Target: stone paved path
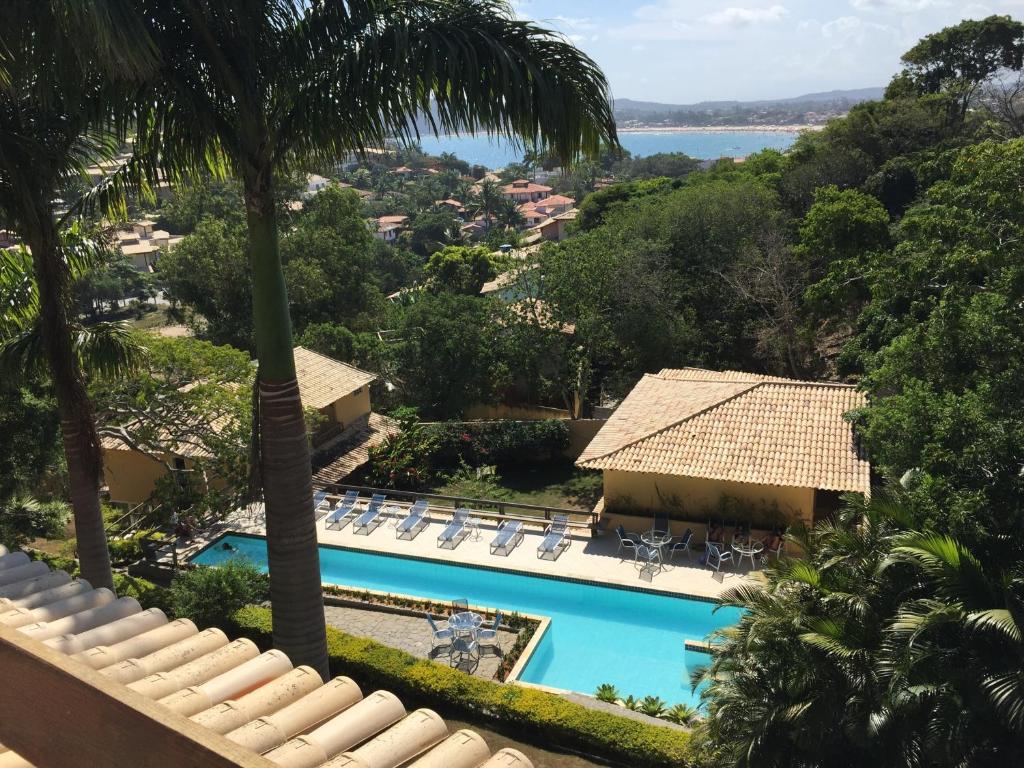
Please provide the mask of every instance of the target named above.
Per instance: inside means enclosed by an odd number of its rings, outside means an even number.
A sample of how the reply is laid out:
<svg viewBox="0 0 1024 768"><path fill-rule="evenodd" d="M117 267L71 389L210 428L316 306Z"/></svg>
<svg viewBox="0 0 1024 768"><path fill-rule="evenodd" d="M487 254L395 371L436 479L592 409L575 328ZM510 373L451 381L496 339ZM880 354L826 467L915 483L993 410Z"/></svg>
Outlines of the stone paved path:
<svg viewBox="0 0 1024 768"><path fill-rule="evenodd" d="M349 634L374 640L390 647L400 649L421 658L432 658L441 663L449 663L444 649L440 649L440 654L431 655L431 632L425 618L407 616L369 609L334 606L326 606L325 611L327 623ZM462 666L466 671L487 679L493 679L500 664L500 657L486 648L474 670ZM512 648L517 634L504 630L498 630L501 648Z"/></svg>

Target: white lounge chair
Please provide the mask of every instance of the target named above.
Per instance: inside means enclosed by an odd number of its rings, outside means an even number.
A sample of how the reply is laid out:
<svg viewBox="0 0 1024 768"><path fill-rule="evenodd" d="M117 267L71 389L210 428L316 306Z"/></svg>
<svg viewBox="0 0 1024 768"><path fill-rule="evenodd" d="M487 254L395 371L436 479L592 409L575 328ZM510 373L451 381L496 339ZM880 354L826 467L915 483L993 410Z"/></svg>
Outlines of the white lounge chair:
<svg viewBox="0 0 1024 768"><path fill-rule="evenodd" d="M545 530L543 538L537 549L537 558L543 558L550 553L555 560L566 549L570 546L571 542L568 531L568 517L564 515L556 515L552 521Z"/></svg>
<svg viewBox="0 0 1024 768"><path fill-rule="evenodd" d="M332 530L336 529L340 531L353 517L358 504L359 496L358 491L351 490L347 492L334 511L330 512L325 519L325 529Z"/></svg>
<svg viewBox="0 0 1024 768"><path fill-rule="evenodd" d="M395 528L396 534L396 538L410 540L415 538L429 523L429 519L427 515L428 509L428 503L424 500L417 500L410 508L406 516L399 521Z"/></svg>
<svg viewBox="0 0 1024 768"><path fill-rule="evenodd" d="M452 519L438 537L437 542L438 547L454 549L468 535L469 531L467 524L471 510L464 508L458 508L454 513Z"/></svg>
<svg viewBox="0 0 1024 768"><path fill-rule="evenodd" d="M371 499L365 511L357 517L353 524L353 532L357 534L367 535L374 530L381 524L384 502L386 498L384 494L374 494Z"/></svg>
<svg viewBox="0 0 1024 768"><path fill-rule="evenodd" d="M506 556L518 546L524 540L523 523L517 520L505 520L499 526L496 534L490 545L490 553L493 555L499 553Z"/></svg>

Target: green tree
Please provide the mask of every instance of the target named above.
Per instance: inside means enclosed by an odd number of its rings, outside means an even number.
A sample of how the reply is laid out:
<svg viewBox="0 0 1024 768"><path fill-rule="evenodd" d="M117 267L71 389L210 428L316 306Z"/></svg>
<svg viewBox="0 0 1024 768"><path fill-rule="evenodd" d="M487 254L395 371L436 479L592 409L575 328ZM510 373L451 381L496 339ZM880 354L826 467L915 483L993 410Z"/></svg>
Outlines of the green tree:
<svg viewBox="0 0 1024 768"><path fill-rule="evenodd" d="M0 501L0 540L9 548L22 547L36 538L58 538L64 535L69 516L68 505L60 501L42 502L30 496L15 496Z"/></svg>
<svg viewBox="0 0 1024 768"><path fill-rule="evenodd" d="M172 581L169 590L169 608L174 616L193 620L200 627L224 627L232 614L246 605L259 604L265 601L270 593L268 578L249 561L236 557L217 567L202 567L178 572Z"/></svg>
<svg viewBox="0 0 1024 768"><path fill-rule="evenodd" d="M1001 69L1020 70L1024 64L1024 25L1008 16L993 15L981 20L966 20L925 37L901 57L905 68L896 77L896 91L904 81L921 93L950 93L957 101L961 114L965 113L978 87Z"/></svg>
<svg viewBox="0 0 1024 768"><path fill-rule="evenodd" d="M208 489L206 498L198 483L185 494L191 503L205 504L211 511L222 514L234 509L244 500L249 480L247 459L251 436L251 396L254 372L248 353L192 338L169 338L147 334L145 363L127 375L93 382L91 389L101 422L100 433L166 466L166 483L158 488L157 501L173 501L180 488L169 445L188 451L198 471L194 475L214 477L224 482L224 489Z"/></svg>
<svg viewBox="0 0 1024 768"><path fill-rule="evenodd" d="M0 388L0 433L6 436L0 443L0 504L20 492L34 491L39 496L40 489L53 491L54 479L63 473L60 425L55 403L38 382L32 381L20 386L6 376Z"/></svg>
<svg viewBox="0 0 1024 768"><path fill-rule="evenodd" d="M496 311L490 300L443 291L437 294L424 293L413 303L404 308L396 335L399 340L393 348L398 385L405 403L419 407L424 416L435 418L459 418L467 407L475 404L493 402L497 388L509 377L498 352L502 328L496 321Z"/></svg>
<svg viewBox="0 0 1024 768"><path fill-rule="evenodd" d="M303 346L340 361L347 362L353 359L356 341L355 334L342 325L331 323L319 323L308 326L299 338L299 343Z"/></svg>
<svg viewBox="0 0 1024 768"><path fill-rule="evenodd" d="M200 221L193 233L186 237L157 263L157 273L166 290L169 299L186 307L188 321L195 331L217 344L230 344L241 349L252 350L252 271L246 252L246 233L241 224L207 218Z"/></svg>
<svg viewBox="0 0 1024 768"><path fill-rule="evenodd" d="M424 275L435 289L470 295L478 294L484 283L495 276L496 271L488 251L485 247L447 246L431 255L424 269Z"/></svg>
<svg viewBox="0 0 1024 768"><path fill-rule="evenodd" d="M189 178L186 182L176 185L173 197L161 207L157 221L158 226L171 232L187 234L193 232L204 218L236 224L244 224L244 209L240 183L235 179L216 179L205 176Z"/></svg>
<svg viewBox="0 0 1024 768"><path fill-rule="evenodd" d="M14 0L5 4L0 39L0 83L0 210L30 248L38 295L38 359L45 360L55 392L60 419L83 576L95 586L113 586L99 499L99 489L102 466L98 437L72 327L74 322L71 274L61 237L62 223L54 211L58 188L69 178L85 176L89 162L115 159L124 127L108 120L110 108L125 92L116 86L150 71L154 63L136 19L126 12L121 20L122 3L77 2L36 3L31 0ZM113 201L123 191L122 176L111 177L95 199Z"/></svg>
<svg viewBox="0 0 1024 768"><path fill-rule="evenodd" d="M448 211L441 210L421 213L414 218L410 227L409 246L413 252L421 256L426 257L443 248L456 242L460 239L460 231L461 221Z"/></svg>
<svg viewBox="0 0 1024 768"><path fill-rule="evenodd" d="M485 223L485 227L489 229L493 223L493 215L505 198L500 190L500 185L491 179L484 179L476 186L471 203L472 208L476 215L483 217Z"/></svg>
<svg viewBox="0 0 1024 768"><path fill-rule="evenodd" d="M713 648L711 665L694 676L709 683L703 694L708 716L702 730L707 752L716 765L757 766L845 766L994 765L1005 759L1013 763L1024 757L1024 677L1021 673L1023 598L1020 588L1020 559L983 563L961 544L943 535L904 530L907 511L889 501L846 509L834 523L820 523L801 540L807 558L789 560L766 572L767 584L734 588L723 596L722 603L744 610L738 626L723 630Z"/></svg>
<svg viewBox="0 0 1024 768"><path fill-rule="evenodd" d="M867 300L867 291L863 275L865 263L872 255L888 251L892 244L889 214L877 199L856 190L841 190L832 185L816 189L813 204L799 225L796 253L809 267L809 279L817 283L808 289L808 300L820 315L845 319L851 315L847 308Z"/></svg>
<svg viewBox="0 0 1024 768"><path fill-rule="evenodd" d="M161 77L154 82L137 121L137 147L177 176L190 174L217 158L242 180L253 283L253 314L259 367L260 459L266 507L275 643L297 663L309 663L326 676L326 641L314 520L309 449L295 374L285 275L280 256L274 196L277 175L303 158L330 159L396 135L408 138L410 121L418 113L431 113L445 129L488 130L507 136L542 136L567 162L582 151L596 151L601 139L615 140L615 126L604 77L593 62L567 42L532 23L516 20L506 3L492 0L327 3L272 0L253 13L239 14L230 2L202 6L183 1L147 3L144 17L161 55Z"/></svg>
<svg viewBox="0 0 1024 768"><path fill-rule="evenodd" d="M895 481L910 472L911 502L919 523L940 526L983 554L1019 536L1024 524L1024 454L1024 395L1018 383L1024 379L1024 320L1019 309L1024 301L1024 206L1015 181L1024 173L1024 140L982 143L961 152L949 181L940 182L900 221L895 248L867 261L864 272L870 298L857 322L858 335L843 353L846 366L867 372L863 382L872 400L861 421L863 438L876 466Z"/></svg>

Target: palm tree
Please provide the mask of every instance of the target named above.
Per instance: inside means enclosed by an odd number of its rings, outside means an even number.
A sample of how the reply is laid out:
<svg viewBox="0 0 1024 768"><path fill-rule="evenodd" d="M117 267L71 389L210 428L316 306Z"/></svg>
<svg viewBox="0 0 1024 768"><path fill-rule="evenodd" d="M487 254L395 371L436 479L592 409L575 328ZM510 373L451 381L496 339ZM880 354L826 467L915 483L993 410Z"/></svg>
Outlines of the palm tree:
<svg viewBox="0 0 1024 768"><path fill-rule="evenodd" d="M501 197L496 206L494 213L496 220L504 227L515 230L520 228L525 225L526 221L525 217L519 209L519 204L510 198Z"/></svg>
<svg viewBox="0 0 1024 768"><path fill-rule="evenodd" d="M582 152L595 153L603 140L615 143L615 127L605 79L594 63L565 40L530 22L516 20L505 0L251 0L240 13L237 1L140 0L149 29L162 54L162 74L138 105L136 146L177 178L211 165L239 176L243 184L253 277L253 301L258 359L259 460L265 499L275 643L297 663L307 663L326 675L326 642L313 507L309 450L295 370L287 298L280 259L274 197L276 174L312 160L330 160L368 146L384 146L389 138L413 139L413 117L423 113L436 131L483 129L507 136L541 137L567 161Z"/></svg>
<svg viewBox="0 0 1024 768"><path fill-rule="evenodd" d="M907 766L1016 764L1024 760L1024 571L1019 560L983 565L964 545L939 534L904 530L911 518L903 508L877 498L866 506L846 509L835 523L822 523L801 540L807 559L783 561L768 572L766 586L736 588L722 596L723 603L745 609L738 625L722 631L709 667L696 673L694 680L709 683L702 695L709 713L700 731L717 764L743 766Z"/></svg>
<svg viewBox="0 0 1024 768"><path fill-rule="evenodd" d="M3 24L0 28L0 210L30 250L38 303L38 348L48 367L59 411L82 574L96 586L112 586L112 576L98 495L102 462L92 405L86 391L80 353L73 330L70 262L53 202L63 181L85 176L88 163L115 158L125 126L111 123L106 108L118 98L117 81L145 74L154 62L139 37L140 26L120 2L11 0L4 3ZM94 197L113 206L123 192L124 178L118 173Z"/></svg>
<svg viewBox="0 0 1024 768"><path fill-rule="evenodd" d="M505 198L501 191L499 184L491 179L484 179L477 185L473 200L475 213L484 217L486 230L491 228L494 212L498 210Z"/></svg>

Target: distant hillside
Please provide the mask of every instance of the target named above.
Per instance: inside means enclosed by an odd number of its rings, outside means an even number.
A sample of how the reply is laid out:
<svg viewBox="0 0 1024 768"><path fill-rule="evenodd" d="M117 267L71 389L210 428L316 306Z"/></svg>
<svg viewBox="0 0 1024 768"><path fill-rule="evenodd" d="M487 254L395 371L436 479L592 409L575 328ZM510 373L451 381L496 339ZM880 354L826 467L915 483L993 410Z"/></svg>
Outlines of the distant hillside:
<svg viewBox="0 0 1024 768"><path fill-rule="evenodd" d="M836 90L780 99L749 101L726 100L706 101L690 104L674 104L634 100L626 98L614 100L615 112L654 113L684 111L699 111L735 107L755 107L798 103L805 104L827 104L839 101L846 101L851 104L882 98L885 89L881 87L844 90Z"/></svg>
<svg viewBox="0 0 1024 768"><path fill-rule="evenodd" d="M615 100L615 112L620 125L706 125L809 124L822 123L845 112L859 102L883 98L884 88L876 87L813 93L788 98L754 101L707 101L691 104L672 104L624 99Z"/></svg>

